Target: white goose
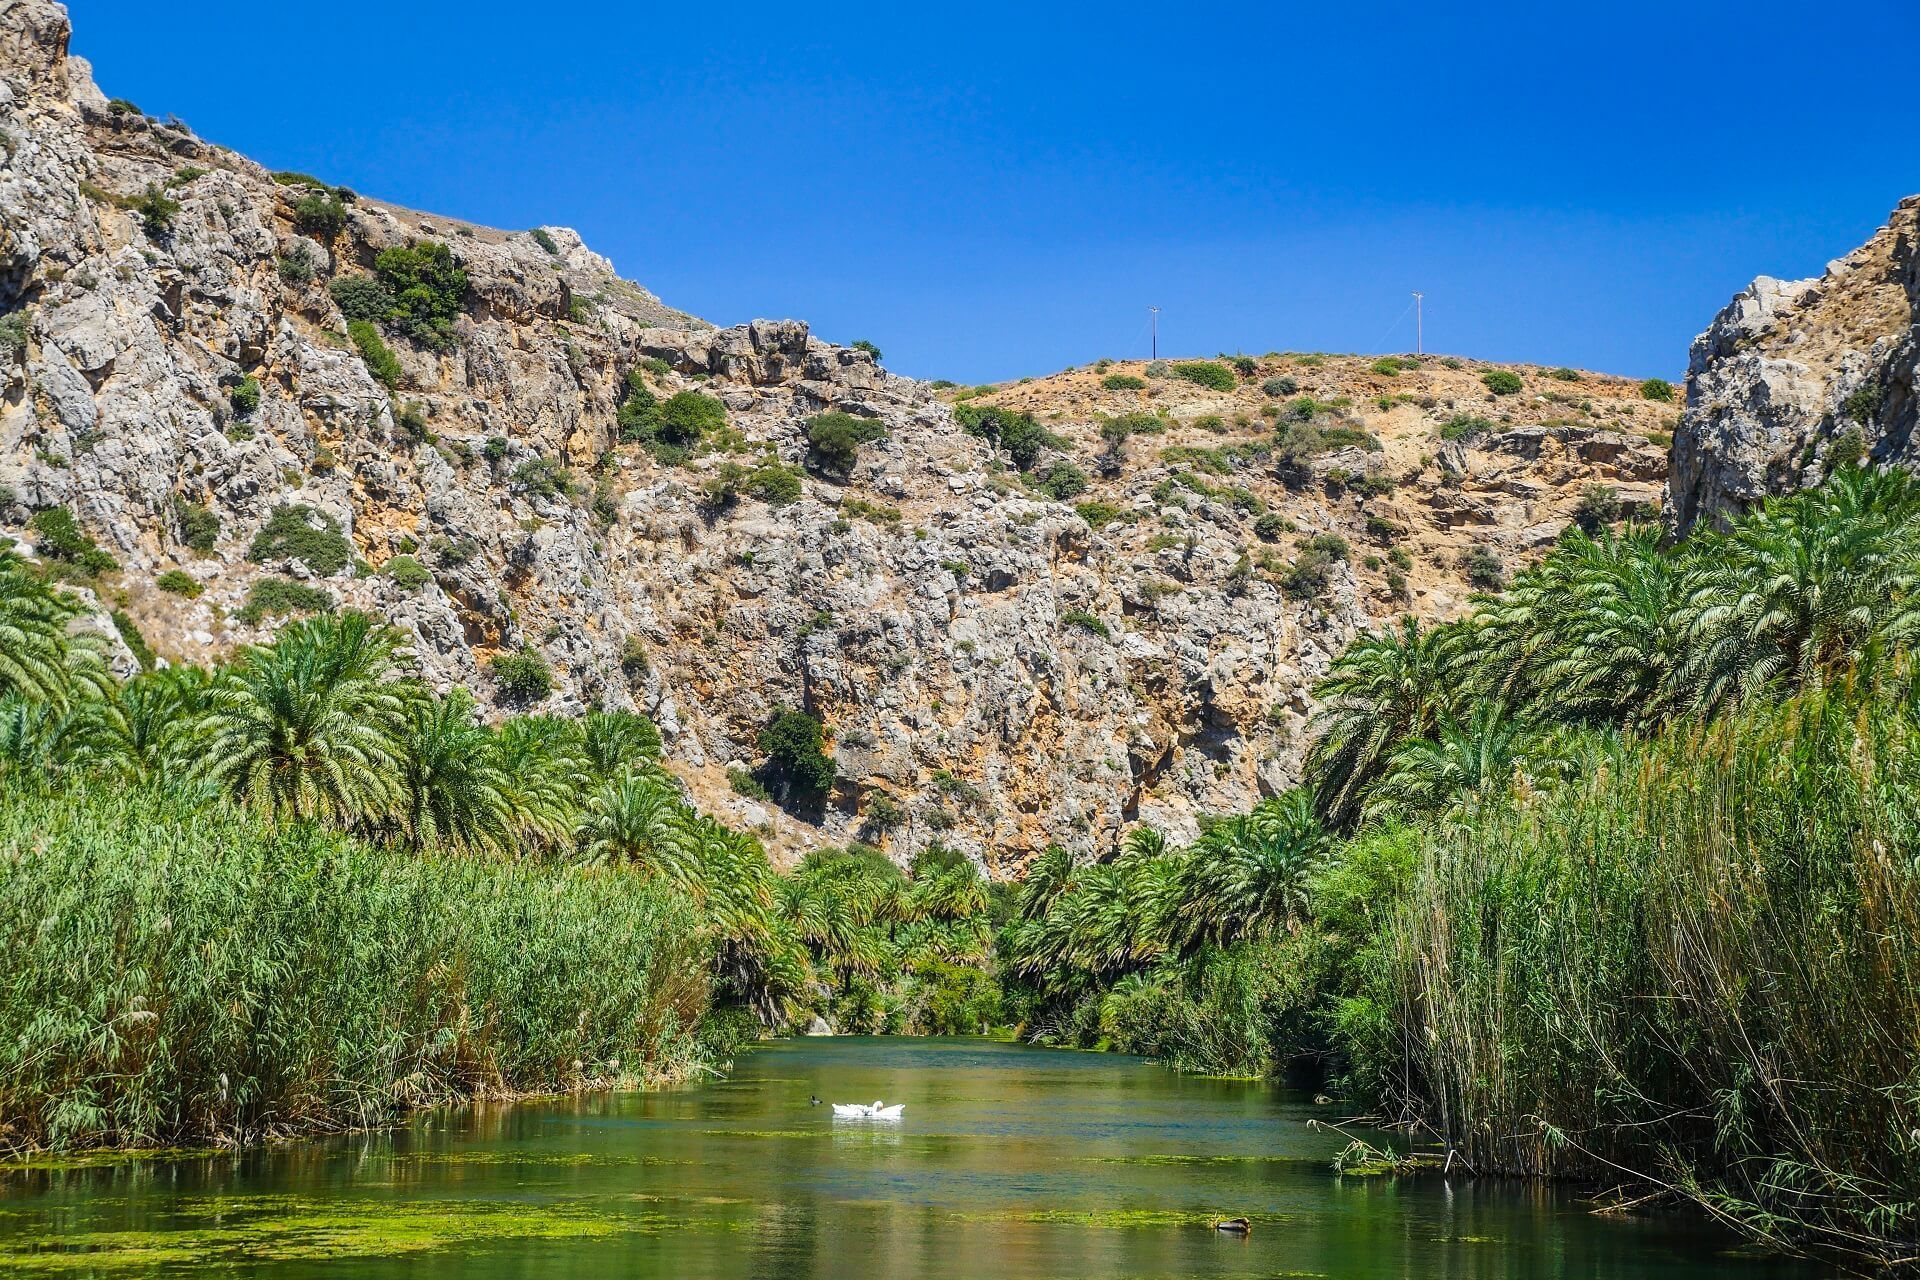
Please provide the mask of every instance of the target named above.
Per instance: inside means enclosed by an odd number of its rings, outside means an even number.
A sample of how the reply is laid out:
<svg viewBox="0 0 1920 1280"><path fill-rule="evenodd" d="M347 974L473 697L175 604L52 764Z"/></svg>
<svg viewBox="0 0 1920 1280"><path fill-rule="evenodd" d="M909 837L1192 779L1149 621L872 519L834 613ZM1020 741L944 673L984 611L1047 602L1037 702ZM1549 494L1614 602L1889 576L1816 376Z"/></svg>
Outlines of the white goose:
<svg viewBox="0 0 1920 1280"><path fill-rule="evenodd" d="M870 1104L833 1104L833 1113L838 1118L859 1118L893 1120L901 1118L904 1110L904 1104L884 1105L879 1099Z"/></svg>

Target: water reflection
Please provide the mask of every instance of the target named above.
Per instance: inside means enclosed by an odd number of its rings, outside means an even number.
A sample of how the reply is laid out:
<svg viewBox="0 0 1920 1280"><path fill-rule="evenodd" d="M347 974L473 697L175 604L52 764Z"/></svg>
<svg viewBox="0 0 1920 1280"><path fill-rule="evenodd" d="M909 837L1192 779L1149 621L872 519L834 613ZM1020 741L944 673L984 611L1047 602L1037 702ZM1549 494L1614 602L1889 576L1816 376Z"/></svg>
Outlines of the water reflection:
<svg viewBox="0 0 1920 1280"><path fill-rule="evenodd" d="M727 1080L649 1094L599 1095L427 1115L401 1131L245 1154L217 1153L24 1170L0 1177L0 1266L30 1275L196 1271L214 1263L243 1276L478 1276L1079 1277L1312 1275L1366 1277L1705 1277L1729 1280L1813 1275L1792 1265L1731 1256L1726 1239L1680 1219L1616 1222L1593 1218L1567 1190L1489 1181L1334 1178L1328 1162L1345 1139L1307 1126L1317 1112L1304 1097L1266 1084L1182 1078L1130 1059L968 1041L810 1040L764 1047ZM906 1103L898 1124L848 1123L807 1102L811 1096ZM1252 1236L1224 1236L1209 1227L1217 1215L1252 1219Z"/></svg>

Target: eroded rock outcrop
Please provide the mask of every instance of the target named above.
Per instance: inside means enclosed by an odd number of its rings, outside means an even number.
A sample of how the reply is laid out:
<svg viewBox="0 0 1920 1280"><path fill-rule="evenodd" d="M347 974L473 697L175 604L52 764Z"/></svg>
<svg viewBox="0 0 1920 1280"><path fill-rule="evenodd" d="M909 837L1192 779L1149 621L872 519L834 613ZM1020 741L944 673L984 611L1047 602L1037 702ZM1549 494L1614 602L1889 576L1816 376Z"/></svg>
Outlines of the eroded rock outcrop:
<svg viewBox="0 0 1920 1280"><path fill-rule="evenodd" d="M1761 276L1734 298L1692 346L1685 409L1672 451L1668 521L1675 532L1732 516L1769 494L1817 484L1837 465L1865 455L1880 461L1915 462L1916 372L1920 364L1920 195L1902 201L1889 220L1864 246L1834 262L1820 278L1787 283Z"/></svg>

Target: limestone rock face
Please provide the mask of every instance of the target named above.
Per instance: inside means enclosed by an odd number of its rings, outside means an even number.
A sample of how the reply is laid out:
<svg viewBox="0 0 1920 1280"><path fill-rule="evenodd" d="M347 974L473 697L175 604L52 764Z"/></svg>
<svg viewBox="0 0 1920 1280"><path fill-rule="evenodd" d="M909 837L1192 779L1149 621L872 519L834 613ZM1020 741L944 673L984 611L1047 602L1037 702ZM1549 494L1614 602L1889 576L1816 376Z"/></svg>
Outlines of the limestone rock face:
<svg viewBox="0 0 1920 1280"><path fill-rule="evenodd" d="M1916 370L1920 365L1920 195L1902 201L1883 228L1862 247L1834 262L1820 278L1787 283L1761 276L1734 298L1692 346L1684 415L1674 439L1667 518L1673 531L1682 532L1701 522L1722 522L1769 494L1817 484L1836 466L1864 454L1878 461L1916 462Z"/></svg>
<svg viewBox="0 0 1920 1280"><path fill-rule="evenodd" d="M829 345L790 319L720 329L664 305L561 227L507 233L358 197L344 201L337 233L300 211L315 189L104 96L67 48L67 15L50 0L0 0L0 537L20 536L34 510L66 505L123 566L99 585L166 661L216 661L273 633L237 613L263 575L291 575L394 624L419 675L440 688L468 684L501 715L487 660L528 648L552 665L557 690L541 710L629 706L653 715L695 800L730 821L759 830L777 856L862 837L901 857L939 840L1006 872L1051 841L1099 854L1137 821L1186 839L1204 814L1240 810L1298 778L1313 682L1353 637L1406 611L1445 617L1467 606L1466 551L1480 549L1511 572L1552 542L1594 484L1630 515L1655 510L1664 470L1652 436L1673 426L1621 379L1528 369L1526 395L1492 397L1476 364L1431 360L1389 373L1361 358L1267 358L1230 393L1127 365L1075 371L970 398L1032 413L1055 438L1030 476L956 419L956 392L890 375L865 351ZM444 350L385 334L401 371L390 389L370 372L327 285L369 271L382 248L429 240L446 244L470 282ZM727 769L758 761L757 735L781 707L807 707L825 722L842 780L823 812L795 816L731 793ZM723 401L728 425L674 466L621 439L616 413L633 374L661 398L693 390ZM808 468L807 419L829 409L876 421L883 431L846 475ZM1294 395L1261 388L1292 379L1347 436L1304 462L1276 455L1274 423ZM310 530L337 529L352 557L339 571L254 544L276 510L291 507ZM738 489L740 474L778 464L799 494L778 506ZM1102 419L1147 410L1159 423L1118 449L1102 440ZM192 600L156 587L171 569L203 584ZM1141 389L1108 389L1109 374L1137 375ZM149 189L179 207L154 219Z"/></svg>

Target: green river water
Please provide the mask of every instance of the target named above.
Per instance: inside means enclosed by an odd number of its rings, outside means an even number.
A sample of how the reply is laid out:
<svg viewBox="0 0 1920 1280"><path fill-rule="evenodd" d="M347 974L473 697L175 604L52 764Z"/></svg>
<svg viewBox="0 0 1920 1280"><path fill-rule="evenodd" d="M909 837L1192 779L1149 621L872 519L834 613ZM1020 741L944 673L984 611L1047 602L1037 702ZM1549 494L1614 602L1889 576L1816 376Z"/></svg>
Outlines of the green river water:
<svg viewBox="0 0 1920 1280"><path fill-rule="evenodd" d="M1345 1139L1307 1124L1328 1114L1304 1095L1268 1084L1182 1077L1136 1059L964 1040L824 1038L768 1045L742 1058L732 1076L683 1088L431 1113L398 1132L279 1147L243 1155L120 1158L0 1172L0 1273L63 1276L177 1273L286 1277L846 1277L1609 1277L1774 1278L1818 1275L1798 1265L1743 1256L1728 1239L1686 1218L1598 1219L1574 1192L1488 1179L1336 1177L1329 1162ZM899 1123L838 1121L807 1099L905 1102ZM1251 1217L1251 1236L1224 1236L1209 1226L1217 1215Z"/></svg>

